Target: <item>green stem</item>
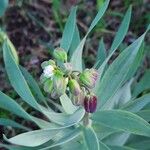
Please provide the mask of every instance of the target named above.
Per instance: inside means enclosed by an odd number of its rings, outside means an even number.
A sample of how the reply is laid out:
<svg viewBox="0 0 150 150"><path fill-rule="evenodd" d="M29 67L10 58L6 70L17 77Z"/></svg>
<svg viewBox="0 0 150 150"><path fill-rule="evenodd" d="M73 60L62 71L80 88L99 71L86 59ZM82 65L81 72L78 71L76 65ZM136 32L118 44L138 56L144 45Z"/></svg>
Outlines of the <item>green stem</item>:
<svg viewBox="0 0 150 150"><path fill-rule="evenodd" d="M89 117L89 113L86 112L83 119L83 124L84 126L88 126L90 123Z"/></svg>

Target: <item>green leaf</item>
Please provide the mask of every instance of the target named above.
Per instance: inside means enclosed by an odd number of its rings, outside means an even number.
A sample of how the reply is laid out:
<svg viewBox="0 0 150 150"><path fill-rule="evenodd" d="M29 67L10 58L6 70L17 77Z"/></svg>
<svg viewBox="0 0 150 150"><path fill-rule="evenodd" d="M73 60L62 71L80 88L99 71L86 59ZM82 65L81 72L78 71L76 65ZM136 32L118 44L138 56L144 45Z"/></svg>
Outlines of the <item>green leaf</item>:
<svg viewBox="0 0 150 150"><path fill-rule="evenodd" d="M67 53L71 45L74 34L75 29L76 25L76 13L77 7L73 7L66 23L62 38L60 45L61 49L62 47Z"/></svg>
<svg viewBox="0 0 150 150"><path fill-rule="evenodd" d="M96 63L98 63L98 66L96 67L98 67L103 63L106 58L106 49L104 44L103 37L100 41L98 49L98 51L96 59Z"/></svg>
<svg viewBox="0 0 150 150"><path fill-rule="evenodd" d="M5 126L10 126L15 128L19 128L24 130L29 131L30 129L12 120L3 118L0 118L0 125Z"/></svg>
<svg viewBox="0 0 150 150"><path fill-rule="evenodd" d="M108 136L103 139L103 142L108 145L112 145L123 146L126 142L128 139L130 135L129 133L119 132L121 131L112 133Z"/></svg>
<svg viewBox="0 0 150 150"><path fill-rule="evenodd" d="M77 109L77 107L73 105L69 97L65 94L60 97L60 101L64 109L67 114L73 114Z"/></svg>
<svg viewBox="0 0 150 150"><path fill-rule="evenodd" d="M69 127L79 123L83 117L85 113L85 110L81 107L77 109L74 113L70 115L71 114L59 113L51 112L45 109L43 109L41 108L44 113L47 117L48 119L55 123L64 127Z"/></svg>
<svg viewBox="0 0 150 150"><path fill-rule="evenodd" d="M112 44L110 49L110 53L111 53L116 50L123 40L126 35L128 30L131 17L131 8L130 6L126 13L124 18L117 32Z"/></svg>
<svg viewBox="0 0 150 150"><path fill-rule="evenodd" d="M5 34L0 28L0 41L2 42L2 46L4 50L7 44L7 47L9 47L9 49L13 57L17 64L19 63L19 60L16 49L15 48L11 41L9 39L7 35L6 36L6 32Z"/></svg>
<svg viewBox="0 0 150 150"><path fill-rule="evenodd" d="M83 38L78 46L72 55L71 60L72 66L73 64L73 69L75 70L82 71L82 63L83 65L82 61L82 57L83 49L86 39L88 35L95 26L99 21L105 12L108 6L109 2L109 0L106 0L102 7L100 9L96 16L92 22L87 33L84 38ZM78 62L77 60L78 57Z"/></svg>
<svg viewBox="0 0 150 150"><path fill-rule="evenodd" d="M18 116L28 120L31 121L35 122L40 128L47 128L51 126L52 125L48 122L38 118L34 117L29 114L17 103L12 99L0 91L0 108L7 110L12 113Z"/></svg>
<svg viewBox="0 0 150 150"><path fill-rule="evenodd" d="M80 135L81 131L79 128L75 128L77 129L71 130L68 132L64 132L63 135L61 131L58 135L59 135L59 137L56 141L53 139L51 140L55 141L52 145L41 149L42 150L49 150L49 149L60 145L60 146L69 142L73 140Z"/></svg>
<svg viewBox="0 0 150 150"><path fill-rule="evenodd" d="M96 16L92 22L87 33L87 35L90 33L97 24L101 18L104 14L108 6L110 1L108 0L106 0L104 4L100 7L98 12Z"/></svg>
<svg viewBox="0 0 150 150"><path fill-rule="evenodd" d="M98 98L101 99L101 108L105 105L110 102L110 99L117 91L122 85L125 81L126 77L127 76L131 66L134 61L135 58L138 53L140 47L144 39L146 32L141 36L133 43L122 52L109 67L105 73L101 80L101 82L97 88L96 91ZM100 105L98 106L99 108L100 106Z"/></svg>
<svg viewBox="0 0 150 150"><path fill-rule="evenodd" d="M40 89L37 83L30 73L24 68L25 67L20 66L20 70L21 70L23 75L29 86L34 96L35 97L39 100L44 102L45 104L46 100L46 99Z"/></svg>
<svg viewBox="0 0 150 150"><path fill-rule="evenodd" d="M143 108L147 105L150 104L150 94L147 94L139 98L129 101L128 103L121 107L123 108L120 109L124 109L124 110L136 113L137 112Z"/></svg>
<svg viewBox="0 0 150 150"><path fill-rule="evenodd" d="M47 142L53 138L61 129L62 131L62 128L58 129L54 129L56 128L52 129L44 129L32 131L21 134L18 135L9 139L8 140L4 134L4 139L10 143L23 146L27 146L32 147L39 146ZM64 128L63 130L65 130Z"/></svg>
<svg viewBox="0 0 150 150"><path fill-rule="evenodd" d="M130 147L124 146L108 146L112 149L110 150L137 150L135 149Z"/></svg>
<svg viewBox="0 0 150 150"><path fill-rule="evenodd" d="M135 150L149 150L150 148L150 143L149 145L150 141L149 139L144 139L146 140L142 140L132 143L128 144L128 146L133 148ZM132 150L132 149L131 148L131 150Z"/></svg>
<svg viewBox="0 0 150 150"><path fill-rule="evenodd" d="M104 109L106 110L115 108L115 109L120 107L121 106L125 103L129 101L131 98L131 91L130 87L133 80L131 80L124 85L124 86L119 89L111 99L109 103L106 104L108 105L105 105Z"/></svg>
<svg viewBox="0 0 150 150"><path fill-rule="evenodd" d="M100 149L101 150L112 150L107 146L101 141L99 141Z"/></svg>
<svg viewBox="0 0 150 150"><path fill-rule="evenodd" d="M137 96L144 91L148 89L150 89L150 69L146 70L146 71L144 75L139 82L135 84L135 88L133 90L133 97L136 97Z"/></svg>
<svg viewBox="0 0 150 150"><path fill-rule="evenodd" d="M145 48L144 50L144 44L143 43L145 42L143 42L139 50L139 51L136 56L130 68L127 76L125 80L126 81L131 79L135 74L138 68L142 62L143 58L145 53L144 52Z"/></svg>
<svg viewBox="0 0 150 150"><path fill-rule="evenodd" d="M80 36L78 28L78 26L76 25L74 33L73 38L69 51L69 57L70 59L72 55L75 50L79 44L81 40L80 41Z"/></svg>
<svg viewBox="0 0 150 150"><path fill-rule="evenodd" d="M12 113L13 113L25 119L30 120L31 120L31 119L28 114L29 113L26 113L22 107L12 99L0 91L0 108L2 108L11 112Z"/></svg>
<svg viewBox="0 0 150 150"><path fill-rule="evenodd" d="M83 127L83 133L85 142L87 149L88 150L99 150L100 149L99 144L99 142L96 134L92 127Z"/></svg>
<svg viewBox="0 0 150 150"><path fill-rule="evenodd" d="M121 130L127 132L134 133L132 134L142 135L150 137L150 125L144 120L138 116L132 113L126 111L118 110L110 110L106 111L100 111L95 113L92 117L93 120L98 123L98 122L112 128Z"/></svg>
<svg viewBox="0 0 150 150"><path fill-rule="evenodd" d="M136 114L148 122L150 122L150 110L142 110L136 113Z"/></svg>
<svg viewBox="0 0 150 150"><path fill-rule="evenodd" d="M98 70L100 74L102 74L107 63L111 57L117 49L123 40L126 34L129 27L129 25L131 17L131 8L130 6L126 13L124 18L117 32L112 44L110 49L110 53L109 55L103 63L99 68ZM98 65L100 61L100 59L95 65L96 69L99 65Z"/></svg>
<svg viewBox="0 0 150 150"><path fill-rule="evenodd" d="M104 125L105 124L97 123L93 122L92 127L93 125L93 128L96 133L99 140L101 140L108 136L109 138L109 135L118 131L119 130L114 129Z"/></svg>
<svg viewBox="0 0 150 150"><path fill-rule="evenodd" d="M2 17L4 15L5 11L8 6L9 1L7 0L0 0L0 17Z"/></svg>
<svg viewBox="0 0 150 150"><path fill-rule="evenodd" d="M77 140L74 140L61 146L61 148L59 149L64 150L70 150L71 147L71 150L86 150L86 148L84 144L82 143L81 139Z"/></svg>
<svg viewBox="0 0 150 150"><path fill-rule="evenodd" d="M4 58L5 66L9 79L11 83L11 84L18 94L22 97L24 101L28 103L29 105L38 110L39 110L39 108L38 104L32 94L28 86L26 81L25 80L25 79L20 70L18 65L14 59L11 53L10 52L10 48L8 46L6 41L5 40L3 47L3 56Z"/></svg>

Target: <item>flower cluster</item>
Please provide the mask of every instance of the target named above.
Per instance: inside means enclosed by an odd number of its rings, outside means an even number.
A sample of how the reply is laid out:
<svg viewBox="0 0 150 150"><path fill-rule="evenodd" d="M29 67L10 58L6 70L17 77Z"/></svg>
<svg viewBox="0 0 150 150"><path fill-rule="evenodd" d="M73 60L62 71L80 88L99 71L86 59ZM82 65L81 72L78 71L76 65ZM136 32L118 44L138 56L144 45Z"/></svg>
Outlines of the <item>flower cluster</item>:
<svg viewBox="0 0 150 150"><path fill-rule="evenodd" d="M41 65L43 70L43 72L41 76L41 82L43 83L45 92L47 92L50 94L51 98L56 99L58 98L65 93L67 93L71 98L73 104L78 106L83 105L87 113L92 113L96 111L97 102L97 98L91 91L94 87L96 83L97 77L98 79L98 74L96 70L92 68L93 69L86 69L82 72L77 71L73 71L71 63L67 62L67 53L61 48L56 48L54 51L53 55L55 59L55 60L44 61Z"/></svg>

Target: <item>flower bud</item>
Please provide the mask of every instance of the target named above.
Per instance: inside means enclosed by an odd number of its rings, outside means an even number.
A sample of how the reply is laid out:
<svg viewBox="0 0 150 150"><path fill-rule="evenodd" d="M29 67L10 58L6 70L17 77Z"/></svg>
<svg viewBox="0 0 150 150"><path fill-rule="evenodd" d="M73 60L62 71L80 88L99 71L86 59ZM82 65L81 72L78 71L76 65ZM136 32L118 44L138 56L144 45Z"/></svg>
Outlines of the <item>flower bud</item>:
<svg viewBox="0 0 150 150"><path fill-rule="evenodd" d="M86 69L82 72L84 73L81 73L79 78L82 84L88 87L89 88L94 88L94 87L96 83L96 81L98 77L98 73L95 69L91 68L93 69Z"/></svg>
<svg viewBox="0 0 150 150"><path fill-rule="evenodd" d="M47 78L49 78L53 76L54 72L54 67L51 65L49 65L45 67L43 71L43 75Z"/></svg>
<svg viewBox="0 0 150 150"><path fill-rule="evenodd" d="M76 96L72 95L72 103L76 106L78 106L83 105L85 96L82 90L79 94L79 95Z"/></svg>
<svg viewBox="0 0 150 150"><path fill-rule="evenodd" d="M73 95L78 96L80 94L81 90L79 83L74 79L70 79L72 80L69 80L68 84L70 91Z"/></svg>
<svg viewBox="0 0 150 150"><path fill-rule="evenodd" d="M63 73L59 71L56 71L53 78L53 85L54 87L51 94L52 98L56 98L54 99L58 98L65 93L66 89L67 82L65 78L63 77Z"/></svg>
<svg viewBox="0 0 150 150"><path fill-rule="evenodd" d="M64 63L63 66L63 68L64 72L69 73L71 73L72 69L72 64L67 62L68 63Z"/></svg>
<svg viewBox="0 0 150 150"><path fill-rule="evenodd" d="M41 65L42 69L46 69L44 68L50 65L54 67L55 66L55 62L54 61L50 59L49 61L44 61Z"/></svg>
<svg viewBox="0 0 150 150"><path fill-rule="evenodd" d="M61 48L56 48L54 51L53 55L55 59L62 62L67 61L67 54L65 50Z"/></svg>
<svg viewBox="0 0 150 150"><path fill-rule="evenodd" d="M89 95L85 97L84 102L84 107L86 112L90 113L94 113L96 111L97 103L97 97L94 95Z"/></svg>
<svg viewBox="0 0 150 150"><path fill-rule="evenodd" d="M53 81L49 79L46 81L45 80L44 87L44 91L50 93L52 92L53 86Z"/></svg>

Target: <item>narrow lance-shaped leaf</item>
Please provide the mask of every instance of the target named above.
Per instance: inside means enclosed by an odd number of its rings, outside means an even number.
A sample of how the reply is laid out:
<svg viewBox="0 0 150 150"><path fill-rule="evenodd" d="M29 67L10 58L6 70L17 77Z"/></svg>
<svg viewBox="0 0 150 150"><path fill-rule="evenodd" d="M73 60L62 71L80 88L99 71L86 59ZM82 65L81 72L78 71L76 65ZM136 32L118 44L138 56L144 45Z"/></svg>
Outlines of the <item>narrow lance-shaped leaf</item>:
<svg viewBox="0 0 150 150"><path fill-rule="evenodd" d="M126 35L126 34L128 30L131 16L131 6L130 6L126 13L124 18L117 32L112 44L110 49L110 53L111 53L116 50L123 40Z"/></svg>
<svg viewBox="0 0 150 150"><path fill-rule="evenodd" d="M15 61L10 52L10 50L8 46L6 40L3 45L3 54L6 70L10 81L12 86L13 86L17 93L22 97L24 101L28 103L29 105L38 110L39 110L39 108L38 104L32 94L20 70L18 65Z"/></svg>
<svg viewBox="0 0 150 150"><path fill-rule="evenodd" d="M24 146L35 147L35 146L39 146L47 142L55 136L59 131L63 129L64 130L66 129L60 128L62 129L57 129L53 128L55 129L44 129L32 131L21 134L18 135L9 139L8 140L4 134L4 139L9 142L13 144Z"/></svg>
<svg viewBox="0 0 150 150"><path fill-rule="evenodd" d="M27 82L35 98L36 98L40 101L42 102L47 106L48 105L46 101L46 99L40 89L37 83L30 73L24 68L25 67L20 66L20 70L21 70L23 75Z"/></svg>
<svg viewBox="0 0 150 150"><path fill-rule="evenodd" d="M51 126L51 124L50 123L39 118L34 117L27 113L19 104L9 97L0 91L0 108L4 109L14 114L27 120L35 122L40 128L46 128Z"/></svg>
<svg viewBox="0 0 150 150"><path fill-rule="evenodd" d="M127 146L110 146L111 150L138 150Z"/></svg>
<svg viewBox="0 0 150 150"><path fill-rule="evenodd" d="M85 144L87 148L87 150L99 150L100 149L99 144L99 142L96 134L92 127L84 127L83 130L83 134L85 142Z"/></svg>
<svg viewBox="0 0 150 150"><path fill-rule="evenodd" d="M71 45L71 43L73 38L76 25L76 13L77 7L73 7L66 23L62 38L60 45L61 49L62 47L67 53L69 49Z"/></svg>
<svg viewBox="0 0 150 150"><path fill-rule="evenodd" d="M147 94L143 95L143 96L136 99L134 99L125 104L121 107L121 109L132 112L136 113L137 112L142 109L147 105L150 104L150 94Z"/></svg>
<svg viewBox="0 0 150 150"><path fill-rule="evenodd" d="M96 59L96 64L98 61L99 65L98 63L99 66L103 63L106 58L106 49L104 44L103 37L100 41L98 49L98 51Z"/></svg>
<svg viewBox="0 0 150 150"><path fill-rule="evenodd" d="M96 16L92 22L87 33L84 38L83 38L78 46L72 55L71 60L71 62L75 71L76 70L82 71L82 57L83 49L86 39L88 35L95 26L99 21L105 12L108 6L109 2L109 0L106 0L102 7L100 9ZM78 57L78 62L77 60Z"/></svg>
<svg viewBox="0 0 150 150"><path fill-rule="evenodd" d="M7 35L6 36L6 32L5 34L0 28L0 41L2 44L2 46L4 42L5 43L6 42L8 46L13 57L17 64L19 63L19 60L16 49L15 48L11 41L9 39Z"/></svg>
<svg viewBox="0 0 150 150"><path fill-rule="evenodd" d="M72 55L75 50L79 44L81 40L80 41L80 36L78 27L77 24L74 32L73 38L69 51L69 57L70 59Z"/></svg>
<svg viewBox="0 0 150 150"><path fill-rule="evenodd" d="M65 94L61 96L60 99L62 105L64 109L67 114L72 114L76 111L78 107L74 106L72 103L70 98Z"/></svg>
<svg viewBox="0 0 150 150"><path fill-rule="evenodd" d="M123 131L129 132L134 134L141 135L145 136L150 137L150 124L143 119L136 115L132 113L126 111L118 110L108 110L106 111L100 111L95 113L92 117L93 120L98 123L98 122L103 124L107 126L115 129L119 129Z"/></svg>
<svg viewBox="0 0 150 150"><path fill-rule="evenodd" d="M25 119L31 120L31 119L28 114L28 113L25 112L21 106L12 99L0 91L0 108L10 111L10 112L15 114Z"/></svg>
<svg viewBox="0 0 150 150"><path fill-rule="evenodd" d="M99 140L100 150L112 150L110 148L101 141L100 142Z"/></svg>
<svg viewBox="0 0 150 150"><path fill-rule="evenodd" d="M54 147L63 145L64 144L68 144L66 143L70 142L76 138L81 134L81 132L80 128L77 128L69 131L63 132L65 131L61 131L56 135L56 139L58 135L59 138L56 140L55 141L55 136L52 140L56 142L50 146L47 146L47 147L40 149L43 150L49 150L49 149Z"/></svg>
<svg viewBox="0 0 150 150"><path fill-rule="evenodd" d="M145 71L147 72L144 73L144 75L138 83L136 83L134 88L133 89L133 97L139 96L137 95L144 91L148 89L150 89L150 69L149 69Z"/></svg>
<svg viewBox="0 0 150 150"><path fill-rule="evenodd" d="M82 108L78 108L74 113L70 115L71 114L59 113L52 112L45 110L43 110L45 115L49 118L48 119L57 124L62 126L69 127L79 123L83 117L85 113L85 110Z"/></svg>
<svg viewBox="0 0 150 150"><path fill-rule="evenodd" d="M24 130L29 131L30 129L12 120L4 118L0 118L0 125L5 126L10 126L15 128L19 128Z"/></svg>
<svg viewBox="0 0 150 150"><path fill-rule="evenodd" d="M146 32L141 36L132 44L123 51L118 57L109 67L102 78L100 83L95 90L96 90L97 95L101 100L101 107L106 107L103 105L108 105L106 104L110 102L110 99L115 93L122 85L125 81L126 77L127 76L131 66L134 61L135 58L139 51L139 49L144 39ZM98 108L100 106L99 104Z"/></svg>
<svg viewBox="0 0 150 150"><path fill-rule="evenodd" d="M98 88L100 84L101 78L104 70L109 60L117 49L119 45L120 45L124 38L127 32L129 26L131 15L131 8L130 6L126 13L124 18L118 30L118 32L117 32L111 47L110 50L110 54L108 56L99 68L99 62L102 60L100 60L96 63L94 67L98 69L99 75L99 79L98 77L97 83L94 89L95 92Z"/></svg>

